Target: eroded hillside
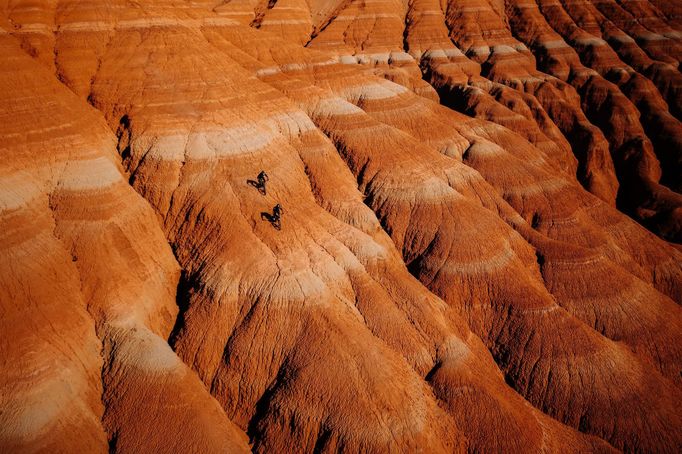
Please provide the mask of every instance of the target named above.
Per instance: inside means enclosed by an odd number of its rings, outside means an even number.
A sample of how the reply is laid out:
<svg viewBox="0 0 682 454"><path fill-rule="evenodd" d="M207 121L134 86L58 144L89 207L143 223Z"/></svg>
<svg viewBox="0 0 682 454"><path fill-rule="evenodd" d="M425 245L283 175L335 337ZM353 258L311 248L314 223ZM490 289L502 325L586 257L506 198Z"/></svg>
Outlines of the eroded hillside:
<svg viewBox="0 0 682 454"><path fill-rule="evenodd" d="M671 452L682 446L682 256L681 159L680 7L668 2L481 0L248 1L0 0L0 433L1 452L333 452L337 451L514 452ZM265 195L246 182L265 169L269 177ZM278 202L284 209L279 231L264 217Z"/></svg>

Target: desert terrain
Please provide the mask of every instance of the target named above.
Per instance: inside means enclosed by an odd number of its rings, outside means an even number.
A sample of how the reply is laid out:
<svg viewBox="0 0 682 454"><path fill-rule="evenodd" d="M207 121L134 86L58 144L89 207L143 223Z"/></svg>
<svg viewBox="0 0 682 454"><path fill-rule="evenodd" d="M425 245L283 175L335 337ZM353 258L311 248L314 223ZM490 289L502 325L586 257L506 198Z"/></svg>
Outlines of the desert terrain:
<svg viewBox="0 0 682 454"><path fill-rule="evenodd" d="M671 0L0 0L0 453L21 453L626 452L681 452L682 441L682 2Z"/></svg>

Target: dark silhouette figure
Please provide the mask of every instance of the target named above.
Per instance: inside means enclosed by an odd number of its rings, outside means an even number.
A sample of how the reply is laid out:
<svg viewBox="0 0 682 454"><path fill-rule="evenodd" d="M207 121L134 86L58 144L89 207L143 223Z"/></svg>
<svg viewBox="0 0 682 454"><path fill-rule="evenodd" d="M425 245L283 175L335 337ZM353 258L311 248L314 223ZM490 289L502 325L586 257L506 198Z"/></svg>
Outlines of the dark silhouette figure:
<svg viewBox="0 0 682 454"><path fill-rule="evenodd" d="M274 208L273 209L273 215L278 218L280 218L284 211L280 204L276 204Z"/></svg>
<svg viewBox="0 0 682 454"><path fill-rule="evenodd" d="M276 230L281 230L281 216L283 213L283 209L279 203L273 209L273 213L271 214L267 212L261 212L261 219L269 221Z"/></svg>
<svg viewBox="0 0 682 454"><path fill-rule="evenodd" d="M266 184L269 179L267 174L263 169L258 175L256 180L247 180L247 183L253 186L258 189L259 193L266 196Z"/></svg>

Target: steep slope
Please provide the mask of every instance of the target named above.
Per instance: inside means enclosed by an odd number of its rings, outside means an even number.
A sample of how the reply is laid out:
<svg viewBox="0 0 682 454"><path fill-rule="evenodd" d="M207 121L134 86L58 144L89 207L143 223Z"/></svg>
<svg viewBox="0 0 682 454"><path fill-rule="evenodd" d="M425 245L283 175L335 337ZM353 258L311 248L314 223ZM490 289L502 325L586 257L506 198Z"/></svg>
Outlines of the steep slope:
<svg viewBox="0 0 682 454"><path fill-rule="evenodd" d="M607 202L618 202L618 207L666 239L679 243L680 130L677 93L680 75L677 67L679 34L661 18L662 14L654 6L621 6L615 2L522 2L452 1L442 3L419 0L408 3L407 12L401 5L388 7L382 2L348 2L337 17L331 17L322 32L314 36L308 46L336 51L348 61L354 60L375 68L375 72L413 89L417 84L410 69L419 64L425 77L439 92L442 102L455 109L512 128L547 153L558 166L575 175L577 158L577 178L587 189ZM638 25L631 17L642 17L648 28Z"/></svg>
<svg viewBox="0 0 682 454"><path fill-rule="evenodd" d="M199 450L203 452L247 451L246 436L227 419L224 412L165 342L177 312L174 295L179 270L148 205L127 185L117 161L114 137L97 114L81 102L40 65L21 51L13 37L0 35L0 53L3 59L0 81L2 130L2 255L2 359L3 363L0 442L3 452L72 451L102 452L112 447L125 451ZM203 422L188 433L182 428L199 420Z"/></svg>
<svg viewBox="0 0 682 454"><path fill-rule="evenodd" d="M87 1L1 2L0 145L4 151L0 184L0 246L3 329L11 334L1 346L0 450L175 451L391 451L664 451L681 444L682 253L617 210L615 204L670 239L679 235L675 187L677 42L673 21L651 6L554 2L341 2ZM666 46L627 21L627 13L648 17L641 26L660 31ZM608 51L618 28L642 44ZM270 176L265 196L247 183L264 168ZM284 206L281 231L265 220L277 202ZM629 75L615 79L609 65Z"/></svg>
<svg viewBox="0 0 682 454"><path fill-rule="evenodd" d="M412 279L373 214L363 204L349 172L336 176L334 186L326 186L326 176L345 168L333 147L304 113L271 88L253 79L226 55L213 55L199 34L185 29L163 30L164 43L178 61L160 60L156 71L148 72L151 60L139 55L154 53L161 31L146 30L144 42L134 47L122 44L132 37L118 33L103 60L90 98L106 113L123 104L118 96L139 92L139 86L158 87L157 91L129 99L121 148L127 150L134 186L156 203L179 259L187 271L183 291L187 306L172 341L176 349L197 372L232 417L250 432L257 451L285 450L288 445L301 445L305 450L346 448L351 450L430 447L434 451L502 445L537 447L543 432L551 442L579 450L587 442L529 409L507 388L482 345L458 321L444 315L445 306ZM422 380L438 361L457 371L438 379L448 384L462 381L477 392L467 400L492 415L476 425L468 422L456 400L447 399L458 424L440 410L432 392ZM214 91L208 95L220 102L204 102L206 95L192 96L193 86L179 81L182 67L204 67L202 78ZM460 375L469 367L450 364L471 349L479 354L467 360L474 371L490 370L496 380L484 385ZM259 217L279 200L289 200L283 232L277 231ZM266 199L245 183L261 166L274 176ZM529 429L529 435L519 440L505 435L506 420ZM337 211L339 197L345 206L342 222L323 210L319 202ZM177 186L155 193L161 182L177 181ZM498 426L497 438L485 437L486 427ZM179 129L190 120L177 106L193 116L191 130ZM318 201L312 194L309 177L320 189ZM204 57L219 63L208 69L202 64ZM153 106L153 99L165 99L167 108ZM390 420L376 419L389 407ZM255 139L245 141L240 134L248 134ZM215 182L220 180L222 189L215 192ZM243 39L247 30L235 29ZM115 62L130 62L123 69Z"/></svg>

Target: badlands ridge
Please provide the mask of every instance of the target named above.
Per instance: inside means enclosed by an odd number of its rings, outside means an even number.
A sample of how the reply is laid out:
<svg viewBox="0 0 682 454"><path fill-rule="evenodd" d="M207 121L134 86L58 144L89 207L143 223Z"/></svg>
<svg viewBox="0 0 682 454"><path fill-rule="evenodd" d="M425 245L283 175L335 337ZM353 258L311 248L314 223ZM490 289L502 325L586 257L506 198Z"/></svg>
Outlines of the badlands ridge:
<svg viewBox="0 0 682 454"><path fill-rule="evenodd" d="M682 87L682 3L668 0L129 0L0 0L0 452L418 452L678 452L682 447ZM261 217L279 202L284 208L281 231ZM263 169L270 175L265 196L247 183Z"/></svg>

